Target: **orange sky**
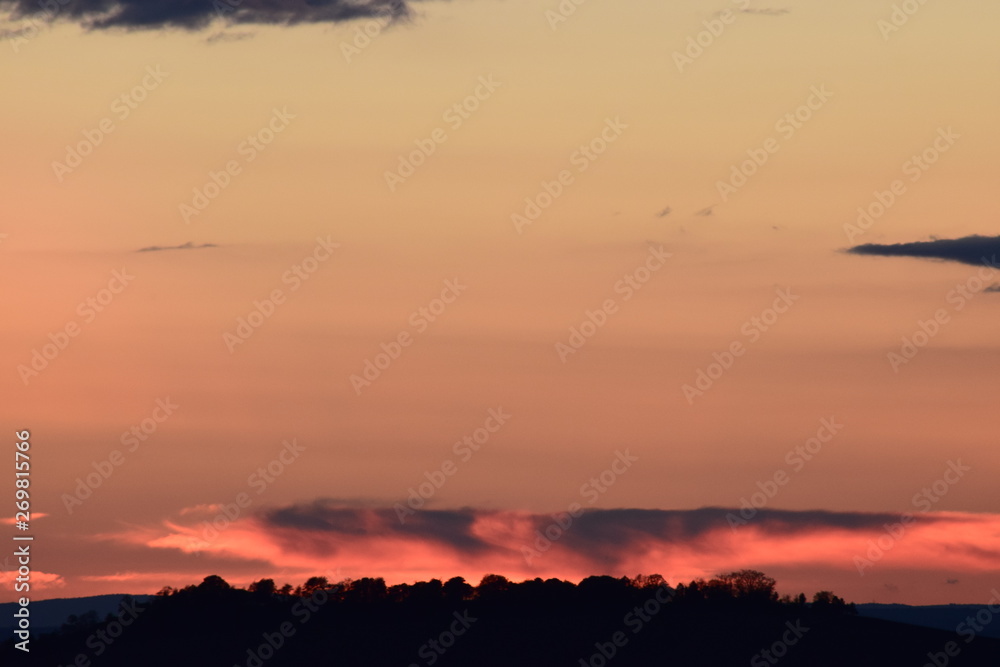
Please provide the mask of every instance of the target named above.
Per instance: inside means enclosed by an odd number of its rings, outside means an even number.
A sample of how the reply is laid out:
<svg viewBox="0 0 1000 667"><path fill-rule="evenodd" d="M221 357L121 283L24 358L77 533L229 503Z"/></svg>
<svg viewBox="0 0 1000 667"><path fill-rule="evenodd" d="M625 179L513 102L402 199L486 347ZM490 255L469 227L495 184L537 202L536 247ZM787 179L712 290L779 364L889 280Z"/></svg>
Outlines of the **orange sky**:
<svg viewBox="0 0 1000 667"><path fill-rule="evenodd" d="M360 52L343 55L368 20L286 26L213 24L205 29L92 30L63 19L23 42L8 34L0 46L0 83L11 101L0 112L5 137L0 179L6 185L0 242L4 328L2 396L10 430L31 429L36 545L37 597L152 591L218 573L237 583L271 575L297 582L323 568L402 580L486 573L534 576L509 540L581 498L580 488L628 447L639 460L587 508L736 508L778 472L791 475L766 509L900 515L958 459L971 469L941 497L886 561L860 577L850 558L879 529L821 522L788 536L776 528L707 530L691 545L644 533L608 543L620 553L613 563L556 545L540 576L658 571L672 582L753 564L777 577L784 593L830 588L860 602L982 602L1000 577L989 558L939 552L955 542L998 556L996 409L998 294L979 292L957 308L951 292L978 273L972 265L839 253L856 243L894 243L995 233L999 98L994 3L927 4L885 39L878 24L892 15L892 2L810 3L588 2L553 29L545 16L558 2L413 3L414 19L380 30ZM470 508L489 545L473 558L391 524L344 542L305 527L275 527L261 513L322 503L344 510L334 524L389 511L449 460L457 467L420 511ZM254 500L218 543L191 550L184 536L243 492ZM951 319L912 361L894 370L886 356L943 307ZM906 189L861 236L844 229L897 179ZM797 471L787 457L832 417L844 427ZM259 492L250 479L293 439L305 449ZM736 343L743 353L699 396L684 392ZM118 450L120 465L79 505L65 500ZM512 416L476 450L460 447L499 407ZM676 54L741 7L695 59L678 69ZM950 131L956 137L925 172L907 163ZM768 158L732 193L718 184L763 150ZM422 145L434 151L390 190L386 177ZM784 313L769 312L781 293L795 295ZM13 495L13 471L0 474L0 489Z"/></svg>

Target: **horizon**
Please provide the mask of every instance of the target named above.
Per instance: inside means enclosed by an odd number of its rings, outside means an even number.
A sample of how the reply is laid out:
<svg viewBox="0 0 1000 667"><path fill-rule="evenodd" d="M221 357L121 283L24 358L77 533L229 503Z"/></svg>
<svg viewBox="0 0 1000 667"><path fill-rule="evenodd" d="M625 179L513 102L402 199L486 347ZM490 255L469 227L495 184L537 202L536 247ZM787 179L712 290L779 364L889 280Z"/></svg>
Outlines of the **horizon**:
<svg viewBox="0 0 1000 667"><path fill-rule="evenodd" d="M192 582L181 588L165 587L153 593L113 592L81 597L54 597L34 600L38 602L68 602L92 599L103 597L112 598L153 598L188 588L197 587L207 579L222 578L210 573L200 582ZM911 605L903 603L893 603L867 602L845 599L844 602L861 607L879 606L924 607L981 607L988 608L1000 600L1000 590L990 590L990 598L984 603L950 603L926 605ZM352 583L361 580L382 580L389 589L395 586L411 586L418 583L427 583L432 580L420 580L409 582L392 582L371 575L355 578L349 578L338 581L327 578L329 587L335 589L342 588L346 581ZM673 590L678 586L686 587L693 583L706 583L713 579L732 573L718 573L716 576L694 581L672 583L664 579L660 585ZM258 579L245 582L224 582L233 589L240 590L248 590L268 579ZM295 594L295 589L305 587L303 582L294 587L291 582L280 582L269 580L275 584L276 594L282 594L280 589L287 585L290 595ZM584 580L603 577L609 575L591 575L577 581L554 578L541 581L551 581L552 579L577 586ZM656 573L650 574L641 573L632 577L625 576L617 579L624 579L634 582L656 577ZM443 577L435 580L443 584L455 579L460 579L474 588L483 582L468 582L462 577ZM512 584L535 583L541 578L520 580L507 580ZM783 599L786 594L793 602L799 594L779 593ZM489 572L484 579L500 576ZM19 604L15 601L0 603L15 606ZM836 596L837 591L824 591ZM321 576L316 574L306 580ZM808 601L812 598L802 593Z"/></svg>
<svg viewBox="0 0 1000 667"><path fill-rule="evenodd" d="M241 585L264 578L295 583L314 575L379 576L392 583L494 573L514 580L659 573L672 585L742 569L766 571L783 595L829 590L856 603L985 604L1000 586L994 381L1000 371L995 318L1000 302L1000 209L995 192L1000 92L988 73L1000 50L991 33L1000 6L979 0L957 6L850 0L831 8L802 0L634 2L344 0L204 3L0 0L0 81L15 94L0 115L9 131L0 173L10 192L0 234L5 311L2 395L17 442L30 442L30 527L5 514L5 534L31 536L30 589L17 590L15 547L0 552L0 602L156 591L214 574ZM6 468L0 490L15 498L17 471Z"/></svg>

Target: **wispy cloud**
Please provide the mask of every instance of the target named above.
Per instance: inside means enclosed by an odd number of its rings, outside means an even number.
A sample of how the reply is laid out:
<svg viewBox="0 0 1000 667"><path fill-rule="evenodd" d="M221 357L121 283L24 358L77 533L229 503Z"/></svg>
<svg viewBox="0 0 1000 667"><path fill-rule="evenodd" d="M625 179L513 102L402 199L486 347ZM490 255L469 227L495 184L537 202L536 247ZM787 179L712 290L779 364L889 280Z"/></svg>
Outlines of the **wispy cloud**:
<svg viewBox="0 0 1000 667"><path fill-rule="evenodd" d="M188 242L183 244L174 246L150 246L141 248L136 252L151 252L171 250L187 250L219 247L216 244L208 243L197 245L191 242Z"/></svg>
<svg viewBox="0 0 1000 667"><path fill-rule="evenodd" d="M791 10L786 8L746 8L738 10L739 13L766 16L778 16L790 13Z"/></svg>
<svg viewBox="0 0 1000 667"><path fill-rule="evenodd" d="M996 265L996 255L1000 253L1000 236L987 237L989 236L972 235L956 239L933 239L928 241L894 244L865 244L850 248L846 252L862 255L909 257L959 262L964 264L979 265L986 263Z"/></svg>
<svg viewBox="0 0 1000 667"><path fill-rule="evenodd" d="M212 34L205 39L206 43L230 42L243 41L254 37L255 33L247 31L237 32L229 32L221 31Z"/></svg>

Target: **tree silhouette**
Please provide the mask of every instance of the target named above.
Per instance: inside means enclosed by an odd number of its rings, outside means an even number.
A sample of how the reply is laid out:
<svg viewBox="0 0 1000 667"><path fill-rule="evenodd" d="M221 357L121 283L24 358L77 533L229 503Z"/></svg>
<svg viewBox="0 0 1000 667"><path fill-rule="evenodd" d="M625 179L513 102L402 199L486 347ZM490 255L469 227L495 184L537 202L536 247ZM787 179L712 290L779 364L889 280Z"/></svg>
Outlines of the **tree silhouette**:
<svg viewBox="0 0 1000 667"><path fill-rule="evenodd" d="M845 613L849 613L856 614L856 609L853 603L849 605L841 598L828 591L819 591L814 596L812 600L812 608L818 612L838 614Z"/></svg>
<svg viewBox="0 0 1000 667"><path fill-rule="evenodd" d="M501 596L509 590L511 586L511 582L505 577L501 575L491 574L487 574L481 580L475 590L477 598L484 599L494 599Z"/></svg>
<svg viewBox="0 0 1000 667"><path fill-rule="evenodd" d="M216 575L209 575L203 579L202 583L197 587L201 590L208 591L219 590L217 591L228 590L232 587L221 577Z"/></svg>
<svg viewBox="0 0 1000 667"><path fill-rule="evenodd" d="M471 598L475 589L462 577L453 577L444 583L443 588L443 594L449 601L456 602L466 600Z"/></svg>
<svg viewBox="0 0 1000 667"><path fill-rule="evenodd" d="M322 576L315 576L307 579L301 588L301 596L311 596L321 589L325 589L329 587L329 582L327 578Z"/></svg>
<svg viewBox="0 0 1000 667"><path fill-rule="evenodd" d="M382 578L369 577L332 583L323 576L310 577L294 589L288 583L278 590L273 579L260 579L241 590L215 574L181 590L165 589L149 600L128 628L117 627L114 635L102 634L115 623L111 617L102 621L93 612L70 618L57 632L32 639L32 665L80 665L81 647L100 648L101 656L85 655L94 667L216 667L300 667L305 666L372 667L408 665L423 667L487 667L573 665L636 667L659 664L728 666L765 663L751 659L799 626L809 629L805 639L789 648L779 667L872 666L922 664L950 641L962 641L957 634L858 617L851 606L829 591L819 591L807 606L804 595L776 597L774 579L754 570L740 570L671 587L661 575L628 577L590 576L579 582L537 578L516 583L499 574L486 575L475 588L459 577L388 586ZM974 643L963 643L961 665L1000 665L1000 641L978 636ZM0 644L0 664L20 665L12 639Z"/></svg>
<svg viewBox="0 0 1000 667"><path fill-rule="evenodd" d="M777 601L777 595L775 591L776 581L762 572L755 570L745 569L716 576L718 577L712 581L717 581L731 590L733 597L762 602L770 602Z"/></svg>

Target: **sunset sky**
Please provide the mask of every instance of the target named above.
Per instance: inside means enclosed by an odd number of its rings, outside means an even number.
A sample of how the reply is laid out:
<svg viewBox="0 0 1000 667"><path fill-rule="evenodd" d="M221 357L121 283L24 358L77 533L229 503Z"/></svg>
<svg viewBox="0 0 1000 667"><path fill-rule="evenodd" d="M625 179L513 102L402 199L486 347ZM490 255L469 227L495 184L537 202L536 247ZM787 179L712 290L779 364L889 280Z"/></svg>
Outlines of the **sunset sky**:
<svg viewBox="0 0 1000 667"><path fill-rule="evenodd" d="M218 574L236 585L267 577L298 584L309 576L384 576L389 583L492 573L518 578L661 573L671 584L749 566L775 576L782 594L828 589L855 602L984 603L1000 584L1000 450L996 445L1000 270L978 260L997 253L1000 57L997 2L779 1L456 0L452 2L245 0L227 12L177 0L53 0L50 15L28 0L0 0L1 178L2 398L8 432L31 430L33 599L159 590ZM1 492L13 498L13 468L0 473ZM16 600L8 571L0 601Z"/></svg>

